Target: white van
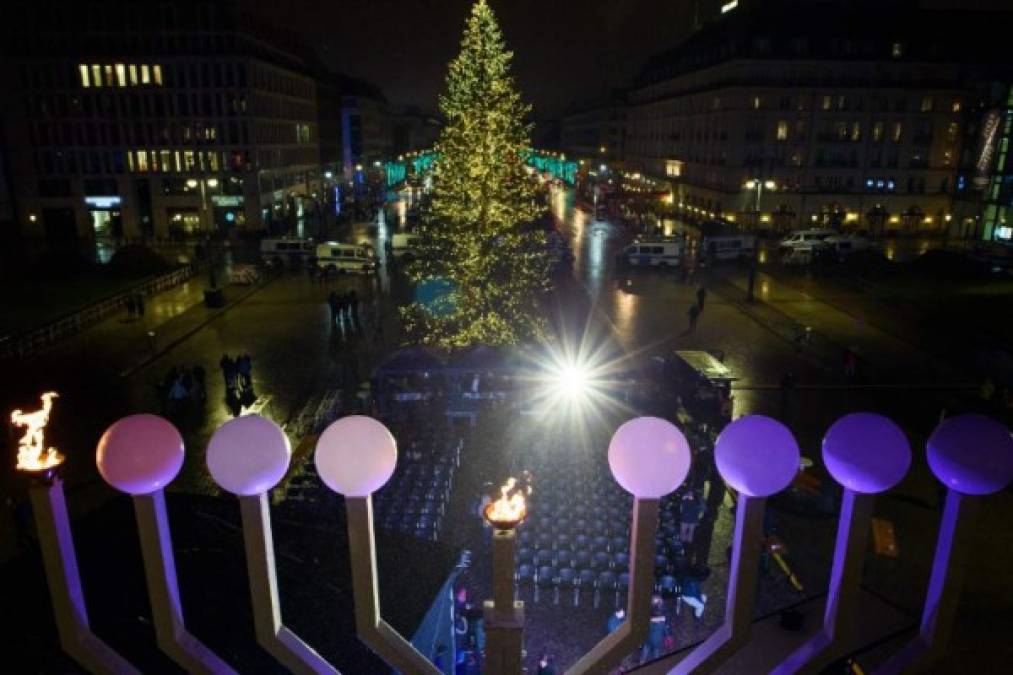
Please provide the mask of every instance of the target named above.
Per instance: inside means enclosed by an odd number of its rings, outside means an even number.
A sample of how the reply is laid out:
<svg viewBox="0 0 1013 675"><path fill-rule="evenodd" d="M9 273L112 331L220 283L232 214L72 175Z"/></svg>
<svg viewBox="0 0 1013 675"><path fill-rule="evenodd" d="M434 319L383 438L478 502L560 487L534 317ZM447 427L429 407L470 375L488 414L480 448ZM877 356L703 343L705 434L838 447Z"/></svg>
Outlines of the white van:
<svg viewBox="0 0 1013 675"><path fill-rule="evenodd" d="M376 260L369 255L368 249L361 245L349 244L334 242L329 242L316 245L317 268L333 272L357 272L368 273L376 270Z"/></svg>
<svg viewBox="0 0 1013 675"><path fill-rule="evenodd" d="M829 229L811 229L807 230L801 230L793 233L779 243L779 249L786 254L796 251L812 251L823 246L825 240L838 234L835 230Z"/></svg>
<svg viewBox="0 0 1013 675"><path fill-rule="evenodd" d="M657 239L636 241L626 247L623 252L629 264L636 267L675 267L681 264L683 253L683 239Z"/></svg>
<svg viewBox="0 0 1013 675"><path fill-rule="evenodd" d="M396 233L391 237L390 248L390 253L395 260L401 260L410 261L418 256L418 247L421 236L417 234L407 233Z"/></svg>
<svg viewBox="0 0 1013 675"><path fill-rule="evenodd" d="M312 239L283 237L281 238L265 238L260 241L260 253L261 259L267 266L276 268L287 267L297 267L305 263L314 255L315 247Z"/></svg>
<svg viewBox="0 0 1013 675"><path fill-rule="evenodd" d="M756 250L756 236L749 234L731 234L727 235L704 236L701 243L701 253L709 260L736 260L753 257Z"/></svg>

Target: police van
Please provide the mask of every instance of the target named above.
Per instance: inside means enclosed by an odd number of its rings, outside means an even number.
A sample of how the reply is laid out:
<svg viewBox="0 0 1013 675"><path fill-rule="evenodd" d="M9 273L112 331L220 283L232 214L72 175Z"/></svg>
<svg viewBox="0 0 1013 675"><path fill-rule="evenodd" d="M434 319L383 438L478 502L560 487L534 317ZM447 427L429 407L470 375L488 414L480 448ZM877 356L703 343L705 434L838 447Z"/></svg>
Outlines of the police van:
<svg viewBox="0 0 1013 675"><path fill-rule="evenodd" d="M376 261L365 246L335 242L327 242L316 245L316 263L318 268L325 271L342 273L351 272L369 273L376 270Z"/></svg>
<svg viewBox="0 0 1013 675"><path fill-rule="evenodd" d="M710 261L735 260L750 258L754 256L756 249L756 238L753 234L729 234L709 236L704 236L701 243L703 255Z"/></svg>
<svg viewBox="0 0 1013 675"><path fill-rule="evenodd" d="M314 255L315 247L312 239L304 238L283 237L281 238L265 238L260 241L260 257L265 265L276 268L287 267L298 267L305 263Z"/></svg>
<svg viewBox="0 0 1013 675"><path fill-rule="evenodd" d="M682 260L684 247L682 239L666 238L662 239L648 239L635 241L626 247L623 252L629 265L635 267L675 267L681 264Z"/></svg>
<svg viewBox="0 0 1013 675"><path fill-rule="evenodd" d="M396 233L391 237L390 248L390 252L394 259L409 262L416 258L418 254L418 249L421 237L417 234L411 233Z"/></svg>

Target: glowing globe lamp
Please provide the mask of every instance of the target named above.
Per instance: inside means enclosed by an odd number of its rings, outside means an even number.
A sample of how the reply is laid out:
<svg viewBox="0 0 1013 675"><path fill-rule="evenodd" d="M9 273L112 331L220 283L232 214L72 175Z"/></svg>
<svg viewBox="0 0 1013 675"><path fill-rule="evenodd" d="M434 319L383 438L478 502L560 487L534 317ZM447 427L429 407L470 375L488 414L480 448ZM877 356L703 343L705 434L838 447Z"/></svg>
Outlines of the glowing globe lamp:
<svg viewBox="0 0 1013 675"><path fill-rule="evenodd" d="M774 419L760 415L748 415L740 418L729 424L718 436L715 446L715 463L723 479L737 491L750 497L768 497L786 488L798 473L800 465L800 452L795 438L786 426Z"/></svg>
<svg viewBox="0 0 1013 675"><path fill-rule="evenodd" d="M835 480L846 488L859 493L874 494L886 491L898 484L907 473L911 463L911 449L904 432L891 420L881 415L870 413L854 413L841 418L834 423L824 437L822 451L825 465Z"/></svg>
<svg viewBox="0 0 1013 675"><path fill-rule="evenodd" d="M1007 427L996 420L980 414L965 414L946 419L934 430L927 443L927 457L930 468L934 474L946 487L968 495L987 495L1003 490L1013 479L1013 440Z"/></svg>
<svg viewBox="0 0 1013 675"><path fill-rule="evenodd" d="M388 429L379 421L367 416L352 415L339 419L327 427L318 440L315 452L315 462L318 473L325 484L336 492L348 497L365 497L376 491L388 481L395 469L397 458L396 441Z"/></svg>
<svg viewBox="0 0 1013 675"><path fill-rule="evenodd" d="M626 422L618 428L611 440L608 450L608 462L616 481L626 490L638 498L659 498L675 490L685 479L690 468L691 452L685 437L679 429L666 420L655 417L639 417Z"/></svg>
<svg viewBox="0 0 1013 675"><path fill-rule="evenodd" d="M283 430L272 421L258 415L250 414L233 419L218 428L208 443L206 459L208 469L216 483L227 491L240 496L251 496L265 492L274 487L284 476L289 466L291 454L290 443Z"/></svg>
<svg viewBox="0 0 1013 675"><path fill-rule="evenodd" d="M122 418L109 427L101 437L97 446L96 459L99 472L107 483L121 492L133 495L149 494L165 487L178 475L184 461L184 444L179 431L166 419L152 414L139 414Z"/></svg>

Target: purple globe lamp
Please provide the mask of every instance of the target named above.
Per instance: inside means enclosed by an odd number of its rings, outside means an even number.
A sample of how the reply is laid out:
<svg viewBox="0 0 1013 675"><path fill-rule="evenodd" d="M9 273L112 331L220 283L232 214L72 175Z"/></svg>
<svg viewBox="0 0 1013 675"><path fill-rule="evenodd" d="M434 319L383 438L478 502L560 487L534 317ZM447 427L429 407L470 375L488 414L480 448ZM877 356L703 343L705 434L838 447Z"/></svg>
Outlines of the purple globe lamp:
<svg viewBox="0 0 1013 675"><path fill-rule="evenodd" d="M329 488L345 497L357 635L392 668L404 672L440 675L440 671L380 617L372 502L370 495L388 482L395 469L397 460L396 441L388 429L377 420L365 416L354 415L341 418L328 426L318 439L314 459L320 478Z"/></svg>
<svg viewBox="0 0 1013 675"><path fill-rule="evenodd" d="M236 672L185 628L163 489L178 475L184 460L184 443L178 431L169 421L156 415L139 414L122 418L109 427L99 440L96 457L99 473L108 484L133 498L157 642L161 650L188 672L231 673Z"/></svg>
<svg viewBox="0 0 1013 675"><path fill-rule="evenodd" d="M911 462L911 450L904 432L888 418L873 413L857 413L843 416L831 426L823 439L823 460L831 476L844 487L838 530L822 629L795 651L771 672L781 675L796 673L818 673L840 656L852 645L858 617L856 605L875 495L890 489L899 483L908 472Z"/></svg>
<svg viewBox="0 0 1013 675"><path fill-rule="evenodd" d="M271 420L252 414L232 419L217 429L209 441L206 456L207 467L216 484L239 498L256 635L259 644L290 671L302 675L326 674L335 675L339 672L282 623L277 581L268 493L286 474L291 460L291 446L283 430Z"/></svg>
<svg viewBox="0 0 1013 675"><path fill-rule="evenodd" d="M799 448L790 430L777 420L760 415L743 416L729 424L718 436L714 451L717 468L725 482L738 492L730 577L724 623L711 637L692 651L669 672L680 674L713 672L745 644L751 624L762 536L762 527L766 498L786 488L797 475L800 464Z"/></svg>
<svg viewBox="0 0 1013 675"><path fill-rule="evenodd" d="M630 576L627 603L627 620L615 631L602 640L567 671L567 675L611 672L619 666L627 655L646 640L649 629L654 578L654 562L660 498L680 487L688 474L691 462L691 452L685 437L679 429L666 420L655 417L640 417L625 422L613 435L608 450L608 463L615 479L628 492L634 496L630 548Z"/></svg>
<svg viewBox="0 0 1013 675"><path fill-rule="evenodd" d="M1004 489L1013 479L1013 439L1008 428L1000 422L979 414L966 414L947 419L939 424L927 441L927 459L933 474L948 489L918 636L874 672L881 675L893 675L924 667L939 657L949 640L953 626L974 525L980 508L980 498Z"/></svg>

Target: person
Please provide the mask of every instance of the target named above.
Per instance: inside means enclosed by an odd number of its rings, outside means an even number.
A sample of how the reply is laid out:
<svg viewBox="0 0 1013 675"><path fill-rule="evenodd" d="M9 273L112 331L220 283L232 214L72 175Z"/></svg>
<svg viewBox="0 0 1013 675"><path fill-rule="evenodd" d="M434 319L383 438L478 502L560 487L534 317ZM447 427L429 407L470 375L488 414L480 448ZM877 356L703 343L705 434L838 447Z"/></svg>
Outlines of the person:
<svg viewBox="0 0 1013 675"><path fill-rule="evenodd" d="M680 507L680 539L684 544L688 544L692 543L696 529L702 518L702 505L694 490L691 489L686 491L681 500Z"/></svg>
<svg viewBox="0 0 1013 675"><path fill-rule="evenodd" d="M609 618L606 629L608 634L615 632L625 620L625 610L622 608L618 608Z"/></svg>
<svg viewBox="0 0 1013 675"><path fill-rule="evenodd" d="M236 363L238 374L241 379L242 388L249 391L252 391L252 358L247 354L245 353L237 358Z"/></svg>
<svg viewBox="0 0 1013 675"><path fill-rule="evenodd" d="M667 621L665 616L661 597L656 595L652 599L652 613L649 626L648 637L641 650L641 663L660 657L665 638L668 632Z"/></svg>
<svg viewBox="0 0 1013 675"><path fill-rule="evenodd" d="M338 319L339 323L343 323L345 318L346 298L345 294L335 294L337 301L337 311Z"/></svg>
<svg viewBox="0 0 1013 675"><path fill-rule="evenodd" d="M697 323L701 310L699 304L694 304L688 309L689 325L687 333L692 335L695 331Z"/></svg>
<svg viewBox="0 0 1013 675"><path fill-rule="evenodd" d="M697 299L697 303L701 313L704 309L707 292L705 286L701 285L697 291L696 295Z"/></svg>
<svg viewBox="0 0 1013 675"><path fill-rule="evenodd" d="M543 654L538 663L537 675L556 675L557 671L555 667L554 660L549 654Z"/></svg>
<svg viewBox="0 0 1013 675"><path fill-rule="evenodd" d="M677 599L676 613L678 614L681 609L681 604L684 602L693 608L695 619L700 620L704 611L707 600L706 594L702 593L700 582L696 577L691 576L686 578L682 585L682 590L681 594Z"/></svg>
<svg viewBox="0 0 1013 675"><path fill-rule="evenodd" d="M335 325L337 318L339 307L339 303L337 295L334 291L332 291L328 296L327 301L330 311L330 322L332 327Z"/></svg>
<svg viewBox="0 0 1013 675"><path fill-rule="evenodd" d="M136 310L135 299L133 295L129 295L125 302L128 314L128 319L134 319L136 314Z"/></svg>
<svg viewBox="0 0 1013 675"><path fill-rule="evenodd" d="M175 379L168 393L170 414L178 413L182 408L183 402L188 396L188 392L184 384L183 374L179 374Z"/></svg>
<svg viewBox="0 0 1013 675"><path fill-rule="evenodd" d="M223 354L219 363L222 373L225 386L228 393L235 388L236 368L236 364L228 354Z"/></svg>

